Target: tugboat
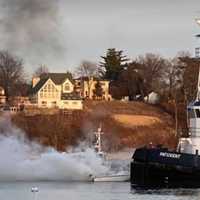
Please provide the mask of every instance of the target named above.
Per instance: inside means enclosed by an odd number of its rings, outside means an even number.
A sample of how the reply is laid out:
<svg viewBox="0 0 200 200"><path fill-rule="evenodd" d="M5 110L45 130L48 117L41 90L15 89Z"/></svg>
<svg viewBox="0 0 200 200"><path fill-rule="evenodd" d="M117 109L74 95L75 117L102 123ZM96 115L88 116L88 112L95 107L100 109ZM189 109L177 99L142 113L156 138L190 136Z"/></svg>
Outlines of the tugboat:
<svg viewBox="0 0 200 200"><path fill-rule="evenodd" d="M136 149L132 158L130 170L130 179L132 187L147 188L175 187L189 188L200 187L200 73L199 71L198 86L198 91L196 100L187 106L187 112L189 127L189 138L180 138L178 146L176 151L170 151L166 148L160 147L145 147Z"/></svg>
<svg viewBox="0 0 200 200"><path fill-rule="evenodd" d="M175 188L179 187L184 188L195 188L200 187L200 73L199 71L198 84L198 90L196 99L187 106L188 126L188 133L189 137L185 138L180 138L178 146L176 151L171 151L166 148L160 147L144 147L136 149L132 157L130 169L130 180L132 188L141 188L145 189L156 188Z"/></svg>

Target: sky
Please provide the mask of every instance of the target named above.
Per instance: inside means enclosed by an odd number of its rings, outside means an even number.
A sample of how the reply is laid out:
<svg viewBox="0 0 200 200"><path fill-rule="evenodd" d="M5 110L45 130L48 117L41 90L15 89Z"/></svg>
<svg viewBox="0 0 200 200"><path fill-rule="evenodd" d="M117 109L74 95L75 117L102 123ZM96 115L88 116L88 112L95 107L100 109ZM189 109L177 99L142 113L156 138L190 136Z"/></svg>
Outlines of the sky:
<svg viewBox="0 0 200 200"><path fill-rule="evenodd" d="M200 27L196 24L194 19L200 16L200 0L0 0L0 50L6 50L24 59L25 70L30 74L34 71L42 64L47 66L51 72L64 72L68 70L73 71L83 60L87 60L98 63L101 61L101 56L106 54L107 48L115 48L123 51L128 58L133 59L140 55L147 53L153 53L160 54L165 57L174 57L180 51L188 51L194 55L194 49L198 44L194 36L200 32Z"/></svg>

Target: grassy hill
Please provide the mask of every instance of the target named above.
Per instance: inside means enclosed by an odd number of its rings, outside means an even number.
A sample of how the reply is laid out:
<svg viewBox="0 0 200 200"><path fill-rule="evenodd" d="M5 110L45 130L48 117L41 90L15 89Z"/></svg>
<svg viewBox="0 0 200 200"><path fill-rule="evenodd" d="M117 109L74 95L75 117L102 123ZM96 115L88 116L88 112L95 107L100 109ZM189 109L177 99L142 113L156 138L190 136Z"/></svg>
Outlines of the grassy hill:
<svg viewBox="0 0 200 200"><path fill-rule="evenodd" d="M90 121L92 121L97 127L98 121L101 121L105 134L105 138L108 142L111 141L109 145L112 148L108 150L111 150L121 148L131 147L135 147L151 143L152 142L155 144L164 144L169 147L174 147L177 141L175 136L174 125L174 121L172 117L168 113L164 112L161 108L140 102L125 102L113 101L111 102L87 102L86 107L86 111L90 113Z"/></svg>
<svg viewBox="0 0 200 200"><path fill-rule="evenodd" d="M81 141L91 142L93 138L93 132L101 125L104 132L103 141L104 150L111 152L126 148L130 148L141 146L153 142L153 144L163 144L171 148L175 146L177 141L175 135L173 118L168 114L158 107L139 102L126 102L114 101L108 102L92 101L85 102L83 111L75 111L69 115L64 115L61 113L50 115L40 115L28 116L24 114L21 114L13 116L13 122L18 126L24 130L29 138L36 140L45 145L53 146L59 150L64 150L67 146L76 145Z"/></svg>

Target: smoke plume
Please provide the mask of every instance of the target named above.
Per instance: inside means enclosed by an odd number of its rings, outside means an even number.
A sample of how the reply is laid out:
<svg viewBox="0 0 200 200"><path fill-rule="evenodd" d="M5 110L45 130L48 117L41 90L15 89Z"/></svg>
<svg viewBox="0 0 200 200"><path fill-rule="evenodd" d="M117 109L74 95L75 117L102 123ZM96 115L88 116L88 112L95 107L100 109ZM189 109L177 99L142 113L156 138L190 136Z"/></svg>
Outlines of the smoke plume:
<svg viewBox="0 0 200 200"><path fill-rule="evenodd" d="M107 173L109 171L109 167L106 167L102 162L102 158L98 157L94 150L86 147L83 150L83 145L74 149L70 150L70 152L65 152L61 153L56 151L55 149L42 147L42 146L34 142L30 142L30 141L26 139L22 131L11 124L9 116L0 117L0 181L87 181L91 179L90 175L96 176Z"/></svg>
<svg viewBox="0 0 200 200"><path fill-rule="evenodd" d="M41 64L49 60L53 62L56 60L62 59L64 53L65 47L63 40L64 40L61 29L61 18L59 14L59 10L60 0L1 0L0 3L1 10L0 21L1 34L0 37L2 41L0 47L1 49L5 49L14 53L23 58L28 62L32 64Z"/></svg>

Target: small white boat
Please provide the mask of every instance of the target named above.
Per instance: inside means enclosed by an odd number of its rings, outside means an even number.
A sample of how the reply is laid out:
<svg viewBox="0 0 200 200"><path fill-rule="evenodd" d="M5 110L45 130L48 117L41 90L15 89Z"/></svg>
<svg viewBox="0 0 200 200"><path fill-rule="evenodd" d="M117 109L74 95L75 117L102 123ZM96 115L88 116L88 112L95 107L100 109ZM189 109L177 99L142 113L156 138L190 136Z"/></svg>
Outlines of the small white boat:
<svg viewBox="0 0 200 200"><path fill-rule="evenodd" d="M130 176L128 175L107 175L109 176L96 177L94 178L94 182L126 182L130 180Z"/></svg>
<svg viewBox="0 0 200 200"><path fill-rule="evenodd" d="M92 176L94 175L89 175L90 180L94 181L95 182L125 182L130 181L130 175L120 174L116 174L114 175L105 175L97 177ZM96 138L96 142L94 143L95 147L95 149L98 155L104 159L105 162L106 160L106 156L103 150L102 149L102 142L101 135L105 134L102 132L101 123L100 126L96 132L94 132L95 138Z"/></svg>

